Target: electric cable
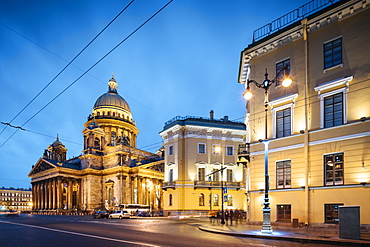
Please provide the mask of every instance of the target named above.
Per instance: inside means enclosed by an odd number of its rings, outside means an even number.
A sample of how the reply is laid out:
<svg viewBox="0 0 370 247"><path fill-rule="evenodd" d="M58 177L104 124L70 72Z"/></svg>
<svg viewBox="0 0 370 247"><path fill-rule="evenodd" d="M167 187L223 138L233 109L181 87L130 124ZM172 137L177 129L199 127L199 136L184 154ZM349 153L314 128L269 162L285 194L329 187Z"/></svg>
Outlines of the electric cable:
<svg viewBox="0 0 370 247"><path fill-rule="evenodd" d="M81 75L76 79L57 95L43 107L38 111L24 123L20 126L21 128L35 117L49 105L54 101L66 91L80 79L86 74L103 60L116 49L123 43L128 39L146 24L164 9L174 0L171 0L166 4L154 14L150 17L137 28L126 37L100 59L95 63ZM0 148L4 146L18 131L20 129L16 129L1 145Z"/></svg>
<svg viewBox="0 0 370 247"><path fill-rule="evenodd" d="M98 38L115 20L136 0L133 0L121 10L104 28L86 45L66 66L45 86L44 87L31 101L18 112L8 123L12 123L29 105L47 88L59 77L59 75L63 73L80 55ZM31 40L22 35L18 33L16 34L18 34L37 45L38 45ZM7 127L7 124L2 131L1 130L0 135L2 134ZM2 24L4 26L8 28L8 27ZM11 30L15 32L15 31L11 29ZM39 47L43 48L42 46ZM56 55L55 53L52 54Z"/></svg>

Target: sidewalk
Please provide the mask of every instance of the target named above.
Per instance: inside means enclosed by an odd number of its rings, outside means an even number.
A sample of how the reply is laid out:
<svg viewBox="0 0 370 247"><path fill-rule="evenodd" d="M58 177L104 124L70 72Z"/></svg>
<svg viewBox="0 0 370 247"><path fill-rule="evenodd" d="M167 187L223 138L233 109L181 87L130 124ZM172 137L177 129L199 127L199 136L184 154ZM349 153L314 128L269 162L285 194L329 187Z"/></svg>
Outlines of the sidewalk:
<svg viewBox="0 0 370 247"><path fill-rule="evenodd" d="M261 225L247 225L242 223L230 225L223 225L204 221L199 228L201 230L214 233L238 236L248 237L269 239L291 241L305 243L323 243L339 245L362 246L370 246L370 234L369 230L361 230L361 240L343 239L338 237L338 228L297 228L277 226L273 226L273 234L261 234Z"/></svg>

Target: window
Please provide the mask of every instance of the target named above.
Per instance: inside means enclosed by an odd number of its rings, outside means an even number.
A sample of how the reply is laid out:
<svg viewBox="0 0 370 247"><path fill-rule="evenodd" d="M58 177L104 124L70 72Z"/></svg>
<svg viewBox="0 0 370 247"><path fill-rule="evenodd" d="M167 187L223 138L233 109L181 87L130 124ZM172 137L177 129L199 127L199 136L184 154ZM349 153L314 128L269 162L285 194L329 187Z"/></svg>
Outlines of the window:
<svg viewBox="0 0 370 247"><path fill-rule="evenodd" d="M169 172L169 182L173 182L173 169L170 169Z"/></svg>
<svg viewBox="0 0 370 247"><path fill-rule="evenodd" d="M333 67L342 64L342 38L340 38L324 43L324 69L332 68Z"/></svg>
<svg viewBox="0 0 370 247"><path fill-rule="evenodd" d="M341 92L324 98L324 127L327 128L335 126L342 125L343 123L343 92Z"/></svg>
<svg viewBox="0 0 370 247"><path fill-rule="evenodd" d="M290 222L291 220L291 205L277 205L277 221L285 221Z"/></svg>
<svg viewBox="0 0 370 247"><path fill-rule="evenodd" d="M206 144L200 143L198 145L198 154L205 154L206 152Z"/></svg>
<svg viewBox="0 0 370 247"><path fill-rule="evenodd" d="M213 181L218 182L220 181L220 172L216 172L220 169L212 169L212 172L214 172L212 176L213 176Z"/></svg>
<svg viewBox="0 0 370 247"><path fill-rule="evenodd" d="M199 206L204 206L204 195L202 192L199 196Z"/></svg>
<svg viewBox="0 0 370 247"><path fill-rule="evenodd" d="M227 169L227 182L233 182L233 170L231 169Z"/></svg>
<svg viewBox="0 0 370 247"><path fill-rule="evenodd" d="M173 155L174 150L173 147L174 149L173 145L170 145L168 151L169 155Z"/></svg>
<svg viewBox="0 0 370 247"><path fill-rule="evenodd" d="M205 181L205 168L198 168L198 181Z"/></svg>
<svg viewBox="0 0 370 247"><path fill-rule="evenodd" d="M290 58L289 58L282 61L276 63L276 82L276 86L280 86L282 82L282 79L288 75L289 75L290 71ZM284 69L284 70L281 69L285 68Z"/></svg>
<svg viewBox="0 0 370 247"><path fill-rule="evenodd" d="M214 144L212 147L212 154L215 155L220 155L221 151L221 146L217 144Z"/></svg>
<svg viewBox="0 0 370 247"><path fill-rule="evenodd" d="M227 206L233 206L233 196L229 194L227 197Z"/></svg>
<svg viewBox="0 0 370 247"><path fill-rule="evenodd" d="M291 188L291 161L289 160L285 160L287 161L282 161L276 162L276 188L278 189L287 188Z"/></svg>
<svg viewBox="0 0 370 247"><path fill-rule="evenodd" d="M235 155L234 154L234 147L232 146L227 146L226 149L226 155L231 156Z"/></svg>
<svg viewBox="0 0 370 247"><path fill-rule="evenodd" d="M342 203L338 203L340 204L325 204L325 223L334 223L338 224L339 222L339 206L345 205Z"/></svg>
<svg viewBox="0 0 370 247"><path fill-rule="evenodd" d="M325 180L325 186L338 185L343 185L344 183L344 176L343 178L344 172L344 165L343 158L344 154L342 153L338 153L334 154L324 155L324 160Z"/></svg>
<svg viewBox="0 0 370 247"><path fill-rule="evenodd" d="M173 200L172 194L169 194L169 206L172 206L173 205L172 198Z"/></svg>
<svg viewBox="0 0 370 247"><path fill-rule="evenodd" d="M291 109L290 107L276 112L276 136L277 138L281 137L290 136L291 134Z"/></svg>
<svg viewBox="0 0 370 247"><path fill-rule="evenodd" d="M218 194L214 194L213 199L213 206L219 206L219 195Z"/></svg>

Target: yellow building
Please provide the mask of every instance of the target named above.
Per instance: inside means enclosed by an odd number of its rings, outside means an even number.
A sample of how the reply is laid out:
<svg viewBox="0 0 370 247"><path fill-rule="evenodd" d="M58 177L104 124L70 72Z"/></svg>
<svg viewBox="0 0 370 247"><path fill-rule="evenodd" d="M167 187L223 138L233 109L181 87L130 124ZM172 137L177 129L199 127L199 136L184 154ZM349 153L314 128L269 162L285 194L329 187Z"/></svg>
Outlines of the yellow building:
<svg viewBox="0 0 370 247"><path fill-rule="evenodd" d="M245 135L245 124L238 122L230 121L226 115L223 119L215 119L213 111L211 111L210 118L190 117L191 116L182 117L178 116L166 123L160 134L164 140L165 160L165 173L163 185L164 211L164 215L185 214L207 214L211 210L222 210L222 192L221 188L224 187L224 209L245 209L246 204L245 189L245 175L243 166L236 166L236 155L238 146L243 143L243 139Z"/></svg>
<svg viewBox="0 0 370 247"><path fill-rule="evenodd" d="M45 150L43 157L39 159L30 172L34 202L33 211L68 212L74 211L89 212L103 208L114 210L121 204L138 204L149 205L152 211L162 210L161 186L163 179L163 158L159 155L136 149L136 139L138 131L128 104L117 92L118 85L113 76L108 83L109 91L98 98L95 103L92 112L84 126L83 132L84 142L84 148L80 156L67 160L67 149L58 139Z"/></svg>
<svg viewBox="0 0 370 247"><path fill-rule="evenodd" d="M276 76L275 81L268 91L267 136L269 143L268 158L271 218L271 222L290 222L296 218L301 223L311 226L320 226L338 223L340 206L356 205L360 206L360 224L369 226L370 222L370 88L370 61L368 57L370 50L370 5L369 1L345 0L347 1L324 1L327 5L313 7L311 2L254 31L252 43L241 52L239 83L249 86L254 95L248 102L245 122L247 126L247 141L250 145L250 161L248 165L248 210L251 222L261 222L264 191L264 145L257 140L265 138L264 90L259 89L252 80L262 83L265 79L266 68L270 80ZM288 89L281 86L282 68L292 77L293 83Z"/></svg>
<svg viewBox="0 0 370 247"><path fill-rule="evenodd" d="M2 210L6 210L10 209L15 210L19 212L30 212L32 209L32 193L31 189L24 189L20 188L16 189L11 187L10 188L6 188L2 187L4 188L0 188L0 211Z"/></svg>

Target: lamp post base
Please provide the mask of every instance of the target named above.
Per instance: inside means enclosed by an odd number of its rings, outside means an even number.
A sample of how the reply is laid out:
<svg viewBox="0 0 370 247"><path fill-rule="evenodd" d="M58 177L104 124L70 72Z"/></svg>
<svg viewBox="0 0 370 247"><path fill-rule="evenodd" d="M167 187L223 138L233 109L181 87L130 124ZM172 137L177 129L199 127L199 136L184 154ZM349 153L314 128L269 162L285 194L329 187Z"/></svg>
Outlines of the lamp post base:
<svg viewBox="0 0 370 247"><path fill-rule="evenodd" d="M263 209L263 221L261 233L270 234L273 232L270 220L270 213L271 209L269 208L267 209Z"/></svg>

